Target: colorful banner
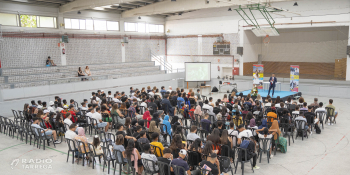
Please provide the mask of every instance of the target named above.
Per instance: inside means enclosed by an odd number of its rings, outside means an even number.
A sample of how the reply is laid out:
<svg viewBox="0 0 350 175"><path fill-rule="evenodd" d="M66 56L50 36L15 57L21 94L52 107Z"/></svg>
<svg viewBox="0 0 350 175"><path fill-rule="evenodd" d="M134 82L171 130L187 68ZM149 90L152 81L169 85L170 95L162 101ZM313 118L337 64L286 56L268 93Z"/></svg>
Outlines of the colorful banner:
<svg viewBox="0 0 350 175"><path fill-rule="evenodd" d="M298 92L299 84L299 65L291 65L290 68L290 91L297 92Z"/></svg>
<svg viewBox="0 0 350 175"><path fill-rule="evenodd" d="M264 65L253 65L253 85L257 85L258 89L263 89L263 85L264 69Z"/></svg>

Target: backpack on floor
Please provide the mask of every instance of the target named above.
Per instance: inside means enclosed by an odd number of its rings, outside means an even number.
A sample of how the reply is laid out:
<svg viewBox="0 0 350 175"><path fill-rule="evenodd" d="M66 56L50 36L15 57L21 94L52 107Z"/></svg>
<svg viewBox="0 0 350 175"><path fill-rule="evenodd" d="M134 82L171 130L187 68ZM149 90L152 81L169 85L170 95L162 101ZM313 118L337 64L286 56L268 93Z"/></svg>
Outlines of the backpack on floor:
<svg viewBox="0 0 350 175"><path fill-rule="evenodd" d="M316 133L317 134L321 134L321 130L318 125L315 125Z"/></svg>
<svg viewBox="0 0 350 175"><path fill-rule="evenodd" d="M218 90L216 86L215 85L212 89L212 92L218 92Z"/></svg>

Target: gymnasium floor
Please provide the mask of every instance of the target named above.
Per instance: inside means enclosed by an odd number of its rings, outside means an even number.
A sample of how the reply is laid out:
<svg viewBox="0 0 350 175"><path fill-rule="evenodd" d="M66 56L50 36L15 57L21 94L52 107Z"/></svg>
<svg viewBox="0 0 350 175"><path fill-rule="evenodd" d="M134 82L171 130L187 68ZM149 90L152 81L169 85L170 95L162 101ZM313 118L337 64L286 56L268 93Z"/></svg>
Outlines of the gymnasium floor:
<svg viewBox="0 0 350 175"><path fill-rule="evenodd" d="M261 168L253 173L249 164L245 164L245 175L253 175L274 174L281 175L304 175L337 174L342 175L349 174L350 168L349 164L350 160L350 145L349 147L350 119L346 116L350 115L350 112L347 110L349 106L349 99L344 99L334 98L334 104L339 113L336 124L332 126L325 125L320 135L314 133L302 142L300 137L288 147L288 151L284 154L279 152L271 159L269 164L267 163L266 154L262 156L262 162L257 164ZM1 175L19 175L25 174L29 175L56 174L62 174L73 175L77 173L84 174L107 174L107 171L103 172L100 164L94 169L90 167L74 164L71 163L71 156L68 163L66 162L67 156L67 145L63 143L56 145L56 149L52 146L48 147L45 151L29 145L16 139L13 139L0 133L0 155L1 159L0 163ZM45 159L47 163L28 163L32 159ZM312 103L314 96L304 96L307 102ZM18 166L10 165L15 159L19 159ZM223 94L213 94L214 99L218 98L222 98ZM329 98L319 97L319 101L328 102ZM37 169L31 168L30 165L39 165ZM240 166L236 174L241 174ZM93 140L89 136L89 141Z"/></svg>

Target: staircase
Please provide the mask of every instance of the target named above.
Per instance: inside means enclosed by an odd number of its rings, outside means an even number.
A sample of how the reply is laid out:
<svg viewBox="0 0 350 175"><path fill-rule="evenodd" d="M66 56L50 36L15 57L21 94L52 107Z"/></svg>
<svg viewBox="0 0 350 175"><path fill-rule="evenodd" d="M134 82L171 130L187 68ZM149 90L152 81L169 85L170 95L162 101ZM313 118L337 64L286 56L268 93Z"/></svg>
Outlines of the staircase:
<svg viewBox="0 0 350 175"><path fill-rule="evenodd" d="M160 65L161 69L161 70L165 70L166 73L174 73L173 70L172 65L166 61L165 60L162 56L157 55L151 52L150 53L151 57L151 61L155 61L155 65Z"/></svg>

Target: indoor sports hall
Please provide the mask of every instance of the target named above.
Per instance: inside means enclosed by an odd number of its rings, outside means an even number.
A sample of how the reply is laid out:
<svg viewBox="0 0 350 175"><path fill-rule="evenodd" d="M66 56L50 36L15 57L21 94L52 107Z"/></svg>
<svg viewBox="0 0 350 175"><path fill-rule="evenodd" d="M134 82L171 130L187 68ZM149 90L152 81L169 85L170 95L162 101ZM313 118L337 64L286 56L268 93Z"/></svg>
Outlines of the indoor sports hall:
<svg viewBox="0 0 350 175"><path fill-rule="evenodd" d="M0 175L88 174L121 175L231 175L235 174L256 175L272 174L281 175L309 175L332 174L347 175L350 170L349 121L350 77L350 0L344 0L95 0L0 0Z"/></svg>

